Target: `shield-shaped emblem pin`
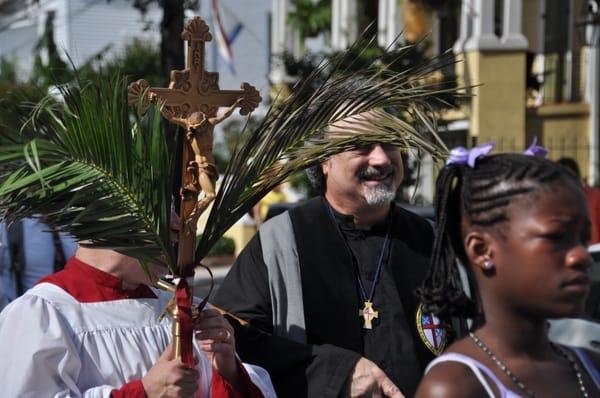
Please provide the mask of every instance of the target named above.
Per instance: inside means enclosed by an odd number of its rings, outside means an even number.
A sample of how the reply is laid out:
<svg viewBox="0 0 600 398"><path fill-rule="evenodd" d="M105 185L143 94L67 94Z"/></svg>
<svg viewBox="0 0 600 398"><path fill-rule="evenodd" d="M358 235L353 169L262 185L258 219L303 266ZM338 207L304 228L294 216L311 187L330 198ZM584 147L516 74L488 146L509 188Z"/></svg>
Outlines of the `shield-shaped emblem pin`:
<svg viewBox="0 0 600 398"><path fill-rule="evenodd" d="M416 314L416 323L418 332L421 339L427 348L435 355L440 355L446 346L446 334L443 328L441 327L439 319L433 313L425 313L422 304L420 304Z"/></svg>

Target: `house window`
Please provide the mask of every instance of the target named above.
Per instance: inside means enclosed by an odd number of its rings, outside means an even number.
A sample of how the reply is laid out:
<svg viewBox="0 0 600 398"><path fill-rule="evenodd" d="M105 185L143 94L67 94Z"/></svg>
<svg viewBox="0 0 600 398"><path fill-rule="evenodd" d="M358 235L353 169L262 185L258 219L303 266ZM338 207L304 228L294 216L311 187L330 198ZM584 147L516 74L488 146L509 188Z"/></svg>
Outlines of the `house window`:
<svg viewBox="0 0 600 398"><path fill-rule="evenodd" d="M504 11L504 0L495 0L494 5L494 34L500 39L503 35L504 14L503 9Z"/></svg>
<svg viewBox="0 0 600 398"><path fill-rule="evenodd" d="M580 55L581 44L574 34L573 0L546 0L542 18L544 19L543 40L544 68L542 89L543 103L575 102L581 100L580 79Z"/></svg>
<svg viewBox="0 0 600 398"><path fill-rule="evenodd" d="M439 24L438 47L437 53L440 53L448 49L453 47L454 43L458 40L461 2L456 0L452 0L443 2L437 11Z"/></svg>

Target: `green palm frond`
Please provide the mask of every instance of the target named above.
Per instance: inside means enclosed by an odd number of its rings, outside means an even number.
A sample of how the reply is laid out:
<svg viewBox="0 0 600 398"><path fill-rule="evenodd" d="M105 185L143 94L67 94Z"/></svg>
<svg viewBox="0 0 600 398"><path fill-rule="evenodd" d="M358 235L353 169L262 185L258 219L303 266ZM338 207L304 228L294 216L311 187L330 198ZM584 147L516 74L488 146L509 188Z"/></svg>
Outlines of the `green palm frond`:
<svg viewBox="0 0 600 398"><path fill-rule="evenodd" d="M78 240L96 247L111 248L137 258L144 264L150 261L159 261L174 269L175 257L170 241L169 221L173 172L173 160L162 132L158 109L141 119L134 116L127 104L127 92L124 79L117 76L110 78L101 75L97 80L61 87L59 95L49 96L40 102L32 113L28 130L37 132L34 137L0 147L0 213L7 223L20 218L43 215L45 223L71 234ZM3 131L2 135L15 142L15 131Z"/></svg>
<svg viewBox="0 0 600 398"><path fill-rule="evenodd" d="M344 73L350 68L343 54L330 62L324 62L307 78L295 87L291 96L279 107L270 109L262 123L234 153L208 218L207 225L197 248L197 257L202 258L221 235L265 195L293 173L317 164L331 156L346 150L378 142L387 143L419 153L427 153L437 161L446 157L448 150L436 133L437 125L432 106L443 95L460 95L454 85L442 86L438 83L429 83L427 78L434 72L454 63L444 54L420 65L402 72L394 72L389 67L413 48L407 45L397 52L399 57L386 65L379 62L350 73ZM323 136L323 131L336 122L354 116L353 122L345 134ZM358 53L369 47L369 43L360 42L351 50ZM338 88L354 85L355 89L350 97ZM371 110L378 117L368 118L358 115Z"/></svg>
<svg viewBox="0 0 600 398"><path fill-rule="evenodd" d="M175 173L173 159L160 126L160 114L158 108L141 119L128 110L125 81L118 77L110 79L101 76L97 81L62 87L57 98L48 95L35 107L26 129L21 132L5 131L0 132L5 139L0 147L0 214L5 221L41 215L49 225L67 232L89 245L114 249L141 260L142 264L160 260L174 271L176 262L169 231L171 192ZM262 122L235 151L215 200L197 249L197 259L202 259L222 234L266 194L293 173L314 165L339 152L377 142L386 143L428 154L436 160L443 159L448 151L435 132L437 128L432 106L443 95L457 95L457 88L428 83L427 76L452 62L442 56L406 71L396 73L389 68L412 48L407 46L398 52L399 58L387 64L379 63L348 73L352 65L343 56L321 64L309 77L296 86L291 96L279 107L272 107ZM354 115L353 122L344 133L322 135L332 124ZM349 96L339 89L354 84L355 91ZM352 51L359 52L369 44L359 43ZM366 110L377 117L361 117Z"/></svg>

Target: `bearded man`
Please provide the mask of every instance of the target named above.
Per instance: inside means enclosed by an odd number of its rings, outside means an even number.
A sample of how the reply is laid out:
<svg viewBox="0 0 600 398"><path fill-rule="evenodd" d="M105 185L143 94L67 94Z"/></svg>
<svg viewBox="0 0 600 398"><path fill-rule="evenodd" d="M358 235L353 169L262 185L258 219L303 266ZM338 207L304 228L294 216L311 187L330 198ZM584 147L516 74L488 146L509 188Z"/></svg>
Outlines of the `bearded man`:
<svg viewBox="0 0 600 398"><path fill-rule="evenodd" d="M242 327L234 322L238 352L242 360L260 365L268 370L279 396L288 397L386 396L391 397L413 396L425 365L433 357L419 337L415 320L418 304L413 292L426 275L433 236L432 228L426 220L395 205L393 200L403 177L402 157L399 147L374 144L335 155L308 172L310 178L322 194L266 222L240 255L221 286L214 300L215 304L249 321L251 327ZM344 135L351 120L333 123L327 133ZM361 117L374 117L373 113L366 112Z"/></svg>

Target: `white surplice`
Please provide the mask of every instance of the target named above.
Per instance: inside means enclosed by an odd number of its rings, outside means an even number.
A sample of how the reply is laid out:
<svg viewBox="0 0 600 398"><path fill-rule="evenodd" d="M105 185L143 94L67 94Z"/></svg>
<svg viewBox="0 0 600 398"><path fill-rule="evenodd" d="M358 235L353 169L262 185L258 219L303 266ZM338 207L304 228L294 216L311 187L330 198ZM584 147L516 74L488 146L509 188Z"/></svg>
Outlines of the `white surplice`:
<svg viewBox="0 0 600 398"><path fill-rule="evenodd" d="M39 283L0 312L0 397L109 397L112 390L121 387L132 380L141 379L157 360L171 339L171 322L166 318L159 322L158 317L170 298L164 292L153 290L158 298L128 299L83 303L76 300L60 287L50 283ZM196 341L194 347L198 359L199 385L198 397L209 397L212 369L209 359L200 351ZM243 364L251 379L266 397L275 397L274 391L268 374L264 369L251 365Z"/></svg>

